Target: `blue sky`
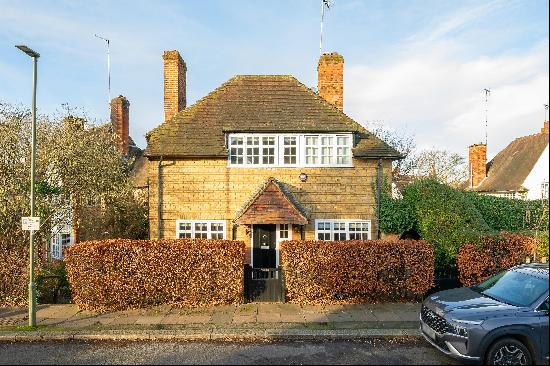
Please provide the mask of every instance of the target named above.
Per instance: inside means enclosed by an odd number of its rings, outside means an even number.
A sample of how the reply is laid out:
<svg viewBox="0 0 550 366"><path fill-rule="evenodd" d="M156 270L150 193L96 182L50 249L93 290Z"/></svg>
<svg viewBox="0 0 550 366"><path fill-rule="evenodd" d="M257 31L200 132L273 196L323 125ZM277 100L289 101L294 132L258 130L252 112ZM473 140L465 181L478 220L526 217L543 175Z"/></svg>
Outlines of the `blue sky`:
<svg viewBox="0 0 550 366"><path fill-rule="evenodd" d="M316 65L319 54L320 0L266 1L23 1L0 0L0 100L30 105L31 62L13 46L23 42L40 53L38 102L41 113L52 113L66 103L100 122L108 119L105 43L93 36L97 33L111 39L112 96L125 95L130 101L130 133L140 147L145 147L145 133L163 122L163 82L162 51L170 49L179 50L188 65L187 82L188 105L236 74L292 74L308 86L316 86ZM324 51L337 51L345 57L345 112L360 123L382 123L389 128L415 136L419 147L444 148L465 155L467 146L482 141L485 135L482 88L492 89L489 106L489 156L494 155L515 137L538 132L544 117L543 103L548 103L549 69L548 0L442 1L336 0L325 18Z"/></svg>

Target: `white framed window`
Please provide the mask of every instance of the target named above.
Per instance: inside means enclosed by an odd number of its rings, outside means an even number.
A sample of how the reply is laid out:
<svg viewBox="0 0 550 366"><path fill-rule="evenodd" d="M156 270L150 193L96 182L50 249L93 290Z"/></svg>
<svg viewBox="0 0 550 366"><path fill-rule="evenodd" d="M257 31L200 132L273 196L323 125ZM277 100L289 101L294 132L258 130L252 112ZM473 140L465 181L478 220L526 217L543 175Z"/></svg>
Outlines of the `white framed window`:
<svg viewBox="0 0 550 366"><path fill-rule="evenodd" d="M63 225L61 226L55 226L52 230L52 236L50 242L50 253L52 258L62 260L64 257L64 250L72 244L71 229L69 225Z"/></svg>
<svg viewBox="0 0 550 366"><path fill-rule="evenodd" d="M223 220L176 220L176 238L218 239L226 239L226 222Z"/></svg>
<svg viewBox="0 0 550 366"><path fill-rule="evenodd" d="M289 224L279 224L278 226L279 234L279 238L277 238L281 241L285 240L289 240Z"/></svg>
<svg viewBox="0 0 550 366"><path fill-rule="evenodd" d="M297 167L352 167L352 133L332 134L253 134L235 133L228 136L228 148L229 152L228 165L235 167L276 167L280 166Z"/></svg>
<svg viewBox="0 0 550 366"><path fill-rule="evenodd" d="M330 241L355 240L371 240L371 220L357 220L351 219L341 220L317 219L315 222L315 235L317 240Z"/></svg>
<svg viewBox="0 0 550 366"><path fill-rule="evenodd" d="M546 200L550 199L549 198L549 182L543 182L541 185L541 199Z"/></svg>

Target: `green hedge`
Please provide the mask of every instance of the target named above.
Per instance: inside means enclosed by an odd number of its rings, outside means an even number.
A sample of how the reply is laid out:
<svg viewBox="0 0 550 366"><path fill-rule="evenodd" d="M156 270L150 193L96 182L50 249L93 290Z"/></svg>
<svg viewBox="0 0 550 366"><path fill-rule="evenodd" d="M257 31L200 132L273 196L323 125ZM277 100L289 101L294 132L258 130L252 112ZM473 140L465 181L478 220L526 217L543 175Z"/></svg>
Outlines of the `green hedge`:
<svg viewBox="0 0 550 366"><path fill-rule="evenodd" d="M482 215L489 226L495 230L500 230L515 232L525 230L548 230L549 221L548 220L548 212L547 203L540 200L522 200L482 195L472 192L465 192L464 194L474 205Z"/></svg>
<svg viewBox="0 0 550 366"><path fill-rule="evenodd" d="M500 231L516 232L535 231L542 231L548 234L548 203L543 201L526 201L481 195L474 192L466 192L452 188L430 179L422 179L412 183L405 188L402 199L393 199L387 195L387 189L381 198L380 227L383 232L400 234L413 229L419 234L421 239L430 242L434 248L437 269L454 267L456 256L460 247L466 243L479 243L482 237L496 237ZM541 239L541 253L547 252L547 248Z"/></svg>

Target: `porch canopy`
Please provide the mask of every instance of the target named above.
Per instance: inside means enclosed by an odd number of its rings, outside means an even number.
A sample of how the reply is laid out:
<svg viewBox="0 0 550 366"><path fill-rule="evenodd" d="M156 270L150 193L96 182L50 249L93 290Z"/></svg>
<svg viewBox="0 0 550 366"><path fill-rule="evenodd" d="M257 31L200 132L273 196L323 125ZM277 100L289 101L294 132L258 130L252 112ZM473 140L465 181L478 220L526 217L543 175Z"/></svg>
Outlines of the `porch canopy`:
<svg viewBox="0 0 550 366"><path fill-rule="evenodd" d="M237 213L234 222L237 224L289 224L304 225L308 223L307 217L304 211L282 184L272 177L265 181L260 187L243 206Z"/></svg>

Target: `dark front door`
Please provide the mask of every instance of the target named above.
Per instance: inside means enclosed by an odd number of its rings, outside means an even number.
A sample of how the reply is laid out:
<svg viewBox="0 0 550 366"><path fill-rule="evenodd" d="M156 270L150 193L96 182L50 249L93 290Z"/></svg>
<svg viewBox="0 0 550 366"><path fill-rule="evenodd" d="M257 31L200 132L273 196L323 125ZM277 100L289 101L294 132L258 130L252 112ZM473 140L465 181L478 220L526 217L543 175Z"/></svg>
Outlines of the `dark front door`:
<svg viewBox="0 0 550 366"><path fill-rule="evenodd" d="M253 225L253 268L276 268L276 224L266 224L264 225Z"/></svg>

